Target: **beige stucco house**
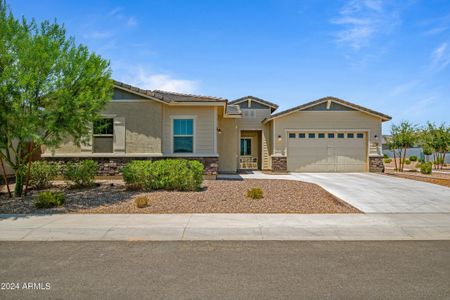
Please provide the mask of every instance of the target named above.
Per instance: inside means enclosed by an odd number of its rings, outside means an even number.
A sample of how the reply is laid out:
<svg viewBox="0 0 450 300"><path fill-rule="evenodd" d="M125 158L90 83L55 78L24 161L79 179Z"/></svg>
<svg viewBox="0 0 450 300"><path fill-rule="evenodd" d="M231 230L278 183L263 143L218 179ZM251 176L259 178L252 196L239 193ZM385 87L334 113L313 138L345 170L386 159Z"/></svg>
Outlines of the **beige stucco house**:
<svg viewBox="0 0 450 300"><path fill-rule="evenodd" d="M89 144L77 147L69 139L53 152L47 151L41 156L46 159L66 161L76 159L91 158L101 162L101 172L105 174L116 174L123 164L134 159L161 159L170 157L200 160L205 166L205 173L213 176L219 172L232 173L245 169L309 172L358 172L381 171L383 167L381 148L381 130L383 122L392 119L386 115L334 97L327 97L276 113L278 105L251 95L231 101L221 98L168 92L156 90L145 90L115 81L113 98L102 113L103 119L94 124Z"/></svg>

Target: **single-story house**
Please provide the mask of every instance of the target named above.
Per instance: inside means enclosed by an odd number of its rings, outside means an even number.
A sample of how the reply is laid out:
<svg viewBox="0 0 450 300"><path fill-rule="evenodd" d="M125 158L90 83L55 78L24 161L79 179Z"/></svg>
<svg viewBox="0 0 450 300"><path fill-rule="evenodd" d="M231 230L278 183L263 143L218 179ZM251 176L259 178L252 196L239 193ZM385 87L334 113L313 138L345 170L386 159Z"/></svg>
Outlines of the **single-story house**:
<svg viewBox="0 0 450 300"><path fill-rule="evenodd" d="M333 97L326 97L277 113L278 104L252 96L243 97L232 101L223 98L141 89L115 80L113 100L105 107L102 113L103 118L93 125L90 143L79 147L68 139L54 151L47 151L41 156L46 159L64 161L91 158L101 163L101 172L105 174L116 174L124 163L134 159L146 159L183 158L200 160L205 166L205 174L215 175L219 172L234 173L240 170L250 169L280 171L313 172L380 172L383 168L381 144L382 123L391 119L388 115Z"/></svg>

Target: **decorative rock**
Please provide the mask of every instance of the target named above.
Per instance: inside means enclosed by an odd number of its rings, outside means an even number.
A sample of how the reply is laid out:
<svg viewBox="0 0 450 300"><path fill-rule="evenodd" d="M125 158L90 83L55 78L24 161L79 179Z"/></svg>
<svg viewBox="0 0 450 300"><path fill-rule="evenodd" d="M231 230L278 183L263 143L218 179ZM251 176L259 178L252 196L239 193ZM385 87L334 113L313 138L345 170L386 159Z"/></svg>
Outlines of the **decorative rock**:
<svg viewBox="0 0 450 300"><path fill-rule="evenodd" d="M369 157L369 172L380 173L384 172L384 168L383 157L381 156L377 157Z"/></svg>

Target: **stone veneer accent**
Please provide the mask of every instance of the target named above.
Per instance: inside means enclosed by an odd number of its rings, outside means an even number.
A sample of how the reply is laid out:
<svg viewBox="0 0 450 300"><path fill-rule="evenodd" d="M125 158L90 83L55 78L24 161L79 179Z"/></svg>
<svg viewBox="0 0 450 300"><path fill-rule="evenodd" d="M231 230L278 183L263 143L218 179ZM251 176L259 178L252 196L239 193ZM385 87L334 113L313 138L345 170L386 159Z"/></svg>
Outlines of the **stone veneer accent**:
<svg viewBox="0 0 450 300"><path fill-rule="evenodd" d="M382 156L379 156L375 157L369 157L369 172L379 173L384 172L384 167L383 158Z"/></svg>
<svg viewBox="0 0 450 300"><path fill-rule="evenodd" d="M136 158L130 157L43 157L42 160L57 162L64 164L68 162L73 162L90 159L96 161L99 165L99 169L96 175L103 176L108 176L121 175L122 168L129 162L135 160L149 160L154 161L164 159L179 159L196 160L200 162L204 165L204 175L208 175L209 177L218 175L218 157L134 157Z"/></svg>
<svg viewBox="0 0 450 300"><path fill-rule="evenodd" d="M271 157L272 161L272 171L287 171L287 157L285 156L273 156Z"/></svg>

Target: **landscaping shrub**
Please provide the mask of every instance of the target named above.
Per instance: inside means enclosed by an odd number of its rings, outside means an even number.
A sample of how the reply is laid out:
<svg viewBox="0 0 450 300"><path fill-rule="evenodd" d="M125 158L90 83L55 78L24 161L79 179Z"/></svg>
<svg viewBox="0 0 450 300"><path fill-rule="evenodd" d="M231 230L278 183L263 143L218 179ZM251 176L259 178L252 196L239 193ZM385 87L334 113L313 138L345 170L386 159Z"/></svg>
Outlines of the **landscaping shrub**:
<svg viewBox="0 0 450 300"><path fill-rule="evenodd" d="M36 161L31 164L29 182L30 186L37 189L42 189L47 188L51 185L51 181L55 179L58 174L58 165L54 163L42 161Z"/></svg>
<svg viewBox="0 0 450 300"><path fill-rule="evenodd" d="M145 196L139 196L137 197L136 197L134 202L135 202L136 207L140 208L144 208L148 206L149 201L147 197Z"/></svg>
<svg viewBox="0 0 450 300"><path fill-rule="evenodd" d="M412 162L408 159L406 159L405 162L406 165L410 165L411 163Z"/></svg>
<svg viewBox="0 0 450 300"><path fill-rule="evenodd" d="M261 188L252 188L247 191L247 197L254 199L259 199L263 198L263 192Z"/></svg>
<svg viewBox="0 0 450 300"><path fill-rule="evenodd" d="M432 172L432 163L430 162L425 162L427 163L422 163L420 167L420 172L423 174L431 174Z"/></svg>
<svg viewBox="0 0 450 300"><path fill-rule="evenodd" d="M392 162L392 159L390 158L385 158L384 161L384 163L388 164Z"/></svg>
<svg viewBox="0 0 450 300"><path fill-rule="evenodd" d="M40 193L39 194L35 201L35 205L37 209L50 208L60 206L64 204L65 200L63 192L44 191Z"/></svg>
<svg viewBox="0 0 450 300"><path fill-rule="evenodd" d="M382 156L386 159L390 157L386 154L385 154Z"/></svg>
<svg viewBox="0 0 450 300"><path fill-rule="evenodd" d="M122 171L123 175L123 179L126 184L128 188L135 189L148 190L152 189L153 176L151 173L152 161L143 161L135 160L125 165Z"/></svg>
<svg viewBox="0 0 450 300"><path fill-rule="evenodd" d="M64 179L67 181L73 182L75 186L86 187L84 186L89 186L93 185L95 176L98 169L98 165L95 161L91 160L85 160L75 163L71 163L71 162L67 164L64 173Z"/></svg>
<svg viewBox="0 0 450 300"><path fill-rule="evenodd" d="M192 191L200 189L203 179L203 165L199 162L194 160L172 159L165 160L159 160L154 162L146 161L133 161L126 165L123 170L123 178L128 187L146 190L155 190L160 189L184 191Z"/></svg>
<svg viewBox="0 0 450 300"><path fill-rule="evenodd" d="M416 161L417 161L417 156L413 155L409 157L409 160L413 162Z"/></svg>
<svg viewBox="0 0 450 300"><path fill-rule="evenodd" d="M152 174L154 174L154 182L153 189L161 189L185 191L192 191L200 189L203 179L203 166L200 162L191 160L172 160L163 160L155 161L152 166Z"/></svg>
<svg viewBox="0 0 450 300"><path fill-rule="evenodd" d="M422 163L421 162L417 162L415 167L418 168L420 168Z"/></svg>

